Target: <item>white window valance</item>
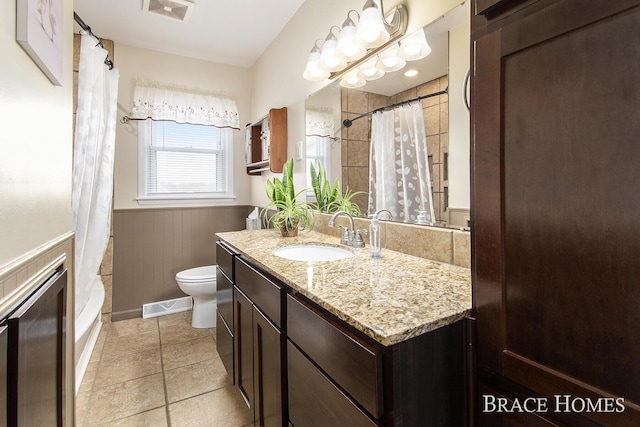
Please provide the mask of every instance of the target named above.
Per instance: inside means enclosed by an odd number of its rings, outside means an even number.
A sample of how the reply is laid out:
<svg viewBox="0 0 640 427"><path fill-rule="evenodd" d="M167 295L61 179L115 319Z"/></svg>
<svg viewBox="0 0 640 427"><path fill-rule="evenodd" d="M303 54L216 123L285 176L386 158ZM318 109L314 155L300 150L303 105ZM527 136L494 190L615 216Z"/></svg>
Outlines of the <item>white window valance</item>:
<svg viewBox="0 0 640 427"><path fill-rule="evenodd" d="M227 127L240 130L238 113L234 97L230 95L177 86L164 85L160 83L138 80L134 92L133 106L129 118L135 120L145 120L149 118L155 120L168 120L183 123L206 125L210 125L223 128Z"/></svg>
<svg viewBox="0 0 640 427"><path fill-rule="evenodd" d="M324 137L329 136L333 136L334 130L334 122L332 109L328 108L309 106L306 109L306 136L319 136Z"/></svg>

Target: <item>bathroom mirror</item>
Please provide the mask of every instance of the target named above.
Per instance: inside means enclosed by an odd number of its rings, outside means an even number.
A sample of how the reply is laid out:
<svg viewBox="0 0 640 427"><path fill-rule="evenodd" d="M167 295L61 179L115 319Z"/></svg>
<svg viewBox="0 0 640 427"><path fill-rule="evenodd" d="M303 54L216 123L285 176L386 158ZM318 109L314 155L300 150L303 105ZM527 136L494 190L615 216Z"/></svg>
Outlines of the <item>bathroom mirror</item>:
<svg viewBox="0 0 640 427"><path fill-rule="evenodd" d="M432 53L420 61L411 61L401 70L389 73L377 80L368 81L364 86L354 89L341 87L338 79L309 97L305 102L307 182L311 188L309 164L318 161L325 165L330 183L339 178L343 191L364 192L352 198L366 214L368 205L371 122L371 115L354 120L359 116L376 109L444 90L448 93L423 99L422 104L426 132L428 160L435 218L431 225L456 228L468 228L470 198L469 147L469 112L464 101L465 82L469 65L469 0L423 28L427 40L432 49ZM407 78L404 73L409 70L417 70L417 76ZM315 201L314 193L310 190L306 200ZM353 120L350 128L343 124L345 119ZM414 222L400 218L393 218L398 221Z"/></svg>

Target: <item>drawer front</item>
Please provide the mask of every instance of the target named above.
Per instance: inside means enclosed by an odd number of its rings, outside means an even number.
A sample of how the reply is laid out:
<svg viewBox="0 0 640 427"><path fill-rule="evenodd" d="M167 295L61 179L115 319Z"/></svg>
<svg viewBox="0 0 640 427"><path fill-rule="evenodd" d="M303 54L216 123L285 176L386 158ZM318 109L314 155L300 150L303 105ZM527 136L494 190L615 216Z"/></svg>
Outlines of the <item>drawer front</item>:
<svg viewBox="0 0 640 427"><path fill-rule="evenodd" d="M282 287L267 278L239 256L235 262L236 286L242 290L253 302L278 328L282 328Z"/></svg>
<svg viewBox="0 0 640 427"><path fill-rule="evenodd" d="M219 267L216 272L216 290L217 308L220 314L232 331L233 329L233 286L231 282Z"/></svg>
<svg viewBox="0 0 640 427"><path fill-rule="evenodd" d="M233 380L234 376L233 365L233 337L232 332L219 311L218 310L217 317L218 315L216 331L216 343L217 351L227 372Z"/></svg>
<svg viewBox="0 0 640 427"><path fill-rule="evenodd" d="M289 338L338 384L375 418L381 417L383 413L382 372L382 356L380 351L351 336L336 325L312 310L298 300L288 295L287 300L287 334Z"/></svg>
<svg viewBox="0 0 640 427"><path fill-rule="evenodd" d="M232 283L234 279L234 263L233 261L235 253L223 243L217 240L216 245L216 262L219 268L227 277Z"/></svg>
<svg viewBox="0 0 640 427"><path fill-rule="evenodd" d="M288 360L289 414L290 422L297 427L356 426L376 427L377 423L372 420L363 412L308 360L291 342L287 341Z"/></svg>

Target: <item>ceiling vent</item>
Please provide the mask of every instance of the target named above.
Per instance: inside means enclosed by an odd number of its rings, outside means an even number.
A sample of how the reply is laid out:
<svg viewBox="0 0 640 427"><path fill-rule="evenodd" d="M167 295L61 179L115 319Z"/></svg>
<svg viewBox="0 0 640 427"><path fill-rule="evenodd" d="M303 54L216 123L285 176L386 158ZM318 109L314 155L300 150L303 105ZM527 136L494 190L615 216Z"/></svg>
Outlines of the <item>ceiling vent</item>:
<svg viewBox="0 0 640 427"><path fill-rule="evenodd" d="M158 14L185 22L187 21L195 5L193 1L187 0L143 0L143 11L146 11Z"/></svg>

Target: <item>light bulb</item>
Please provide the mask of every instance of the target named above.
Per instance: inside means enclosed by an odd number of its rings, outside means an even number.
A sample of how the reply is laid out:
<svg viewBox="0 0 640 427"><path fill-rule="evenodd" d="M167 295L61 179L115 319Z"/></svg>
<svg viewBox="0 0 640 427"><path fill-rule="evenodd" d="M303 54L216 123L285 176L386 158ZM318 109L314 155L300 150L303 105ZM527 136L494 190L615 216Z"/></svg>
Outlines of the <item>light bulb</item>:
<svg viewBox="0 0 640 427"><path fill-rule="evenodd" d="M318 65L320 61L320 50L316 44L310 53L306 67L303 73L303 77L308 80L315 81L321 81L327 79L330 75L329 71L320 68Z"/></svg>
<svg viewBox="0 0 640 427"><path fill-rule="evenodd" d="M421 59L427 56L431 53L431 48L427 42L423 29L420 29L405 39L400 44L400 49L398 55L402 58L408 61L413 61Z"/></svg>
<svg viewBox="0 0 640 427"><path fill-rule="evenodd" d="M366 48L374 48L380 46L388 41L390 36L384 25L381 10L370 0L365 5L356 32L356 43Z"/></svg>
<svg viewBox="0 0 640 427"><path fill-rule="evenodd" d="M356 31L356 27L353 21L348 17L343 24L338 40L338 43L336 49L336 55L341 57L348 62L353 62L363 57L366 53L366 49L363 47L355 44Z"/></svg>
<svg viewBox="0 0 640 427"><path fill-rule="evenodd" d="M333 28L337 28L339 27L332 27L323 44L320 63L317 63L319 67L328 71L333 72L341 70L347 66L346 61L337 55L336 54L336 50L338 42L336 38L332 32Z"/></svg>
<svg viewBox="0 0 640 427"><path fill-rule="evenodd" d="M396 43L392 45L381 54L379 60L376 65L376 67L381 69L386 72L396 71L404 67L406 63L406 61L398 56L399 50L399 45Z"/></svg>

